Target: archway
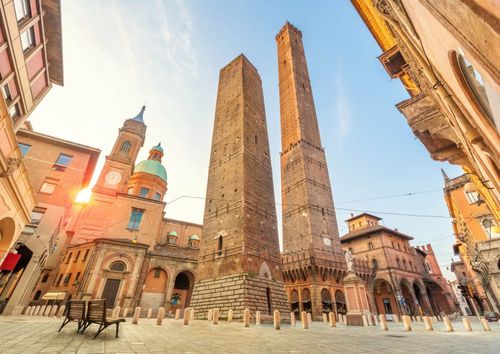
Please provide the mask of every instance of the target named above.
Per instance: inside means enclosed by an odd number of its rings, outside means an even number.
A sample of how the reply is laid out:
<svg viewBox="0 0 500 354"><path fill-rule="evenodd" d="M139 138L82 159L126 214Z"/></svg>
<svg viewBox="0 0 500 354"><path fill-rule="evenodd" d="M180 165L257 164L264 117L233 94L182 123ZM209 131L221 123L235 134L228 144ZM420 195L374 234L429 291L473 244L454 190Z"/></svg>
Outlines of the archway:
<svg viewBox="0 0 500 354"><path fill-rule="evenodd" d="M337 290L335 293L335 299L337 311L337 314L345 314L347 313L347 309L346 304L345 297L342 291L341 290Z"/></svg>
<svg viewBox="0 0 500 354"><path fill-rule="evenodd" d="M188 307L190 303L193 288L194 284L194 276L191 272L187 271L183 271L177 274L175 279L173 292L171 300L171 308L174 313L178 309L182 309Z"/></svg>
<svg viewBox="0 0 500 354"><path fill-rule="evenodd" d="M14 238L15 232L15 223L13 219L9 217L6 217L0 220L0 263L8 251Z"/></svg>
<svg viewBox="0 0 500 354"><path fill-rule="evenodd" d="M118 304L117 300L119 292L125 273L127 269L127 265L122 260L116 260L109 265L109 270L108 275L105 281L101 296L102 299L106 299L106 306L109 308L113 308Z"/></svg>
<svg viewBox="0 0 500 354"><path fill-rule="evenodd" d="M304 288L302 291L302 305L303 311L310 312L312 312L312 305L310 292L308 288Z"/></svg>
<svg viewBox="0 0 500 354"><path fill-rule="evenodd" d="M300 307L298 294L297 290L292 290L290 294L290 298L291 310L293 312L297 315L300 314Z"/></svg>
<svg viewBox="0 0 500 354"><path fill-rule="evenodd" d="M411 286L409 282L405 279L402 279L400 283L401 291L401 296L400 303L402 308L405 313L406 314L411 315L415 315L413 298L410 290Z"/></svg>
<svg viewBox="0 0 500 354"><path fill-rule="evenodd" d="M168 277L167 272L161 268L157 267L150 270L147 275L145 281L140 303L142 308L148 308L157 309L160 307L164 306L166 289Z"/></svg>
<svg viewBox="0 0 500 354"><path fill-rule="evenodd" d="M378 314L385 314L387 319L392 320L394 315L399 313L398 309L397 300L395 296L393 288L389 282L384 279L379 278L374 281L374 294L375 303Z"/></svg>
<svg viewBox="0 0 500 354"><path fill-rule="evenodd" d="M423 314L429 312L430 309L427 309L424 300L421 288L417 281L416 280L413 284L413 288L415 296L418 302L418 307L417 312L418 310L418 315L425 315Z"/></svg>
<svg viewBox="0 0 500 354"><path fill-rule="evenodd" d="M426 289L433 312L436 315L442 313L449 313L450 309L445 295L441 287L437 283L430 281L425 282Z"/></svg>
<svg viewBox="0 0 500 354"><path fill-rule="evenodd" d="M321 290L322 310L324 313L328 313L333 311L333 305L330 293L328 289L324 288Z"/></svg>

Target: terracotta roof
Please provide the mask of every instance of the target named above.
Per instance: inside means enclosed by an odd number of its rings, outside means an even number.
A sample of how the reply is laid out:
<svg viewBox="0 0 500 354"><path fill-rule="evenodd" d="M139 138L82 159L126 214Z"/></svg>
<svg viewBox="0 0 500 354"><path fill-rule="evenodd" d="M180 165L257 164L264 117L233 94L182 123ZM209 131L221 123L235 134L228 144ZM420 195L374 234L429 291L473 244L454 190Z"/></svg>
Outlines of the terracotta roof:
<svg viewBox="0 0 500 354"><path fill-rule="evenodd" d="M385 231L386 232L407 240L413 240L413 237L399 232L381 225L376 225L374 226L357 229L351 231L340 238L341 242L346 241L365 236L381 231Z"/></svg>

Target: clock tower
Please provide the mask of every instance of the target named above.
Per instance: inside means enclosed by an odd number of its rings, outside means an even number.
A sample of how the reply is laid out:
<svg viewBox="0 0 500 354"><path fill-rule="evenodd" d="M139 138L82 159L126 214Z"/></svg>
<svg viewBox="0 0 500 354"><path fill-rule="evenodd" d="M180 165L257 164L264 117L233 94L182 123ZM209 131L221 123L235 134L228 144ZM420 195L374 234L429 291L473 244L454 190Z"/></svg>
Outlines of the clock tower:
<svg viewBox="0 0 500 354"><path fill-rule="evenodd" d="M143 120L143 116L145 109L144 105L140 112L133 118L127 119L119 130L119 133L111 153L106 158L105 164L102 170L98 180L94 188L95 192L112 194L125 192L126 185L129 179L132 174L135 162L140 149L143 145L145 139L146 127Z"/></svg>

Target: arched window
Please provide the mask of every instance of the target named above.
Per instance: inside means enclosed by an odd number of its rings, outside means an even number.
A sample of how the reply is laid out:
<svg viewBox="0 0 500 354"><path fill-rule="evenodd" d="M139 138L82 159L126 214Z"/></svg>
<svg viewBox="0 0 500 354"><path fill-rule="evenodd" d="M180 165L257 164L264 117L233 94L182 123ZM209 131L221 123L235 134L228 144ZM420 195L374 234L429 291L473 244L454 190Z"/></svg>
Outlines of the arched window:
<svg viewBox="0 0 500 354"><path fill-rule="evenodd" d="M373 250L373 245L370 241L368 245L369 249L369 250Z"/></svg>
<svg viewBox="0 0 500 354"><path fill-rule="evenodd" d="M373 269L376 269L374 270L378 269L378 261L375 259L373 259L372 262Z"/></svg>
<svg viewBox="0 0 500 354"><path fill-rule="evenodd" d="M222 234L221 237L220 235L218 239L217 250L217 255L220 256L222 255L223 239Z"/></svg>
<svg viewBox="0 0 500 354"><path fill-rule="evenodd" d="M128 141L124 141L121 146L120 151L126 153L128 153L130 151L131 147L131 143Z"/></svg>
<svg viewBox="0 0 500 354"><path fill-rule="evenodd" d="M401 268L400 259L398 258L396 259L397 263L397 268Z"/></svg>
<svg viewBox="0 0 500 354"><path fill-rule="evenodd" d="M116 261L111 264L109 269L112 271L115 271L122 272L126 270L126 266L124 262L120 261Z"/></svg>
<svg viewBox="0 0 500 354"><path fill-rule="evenodd" d="M406 261L407 260L403 259L403 266L406 271L407 267Z"/></svg>
<svg viewBox="0 0 500 354"><path fill-rule="evenodd" d="M41 294L41 290L39 290L35 293L34 300L35 301L36 301L40 299Z"/></svg>

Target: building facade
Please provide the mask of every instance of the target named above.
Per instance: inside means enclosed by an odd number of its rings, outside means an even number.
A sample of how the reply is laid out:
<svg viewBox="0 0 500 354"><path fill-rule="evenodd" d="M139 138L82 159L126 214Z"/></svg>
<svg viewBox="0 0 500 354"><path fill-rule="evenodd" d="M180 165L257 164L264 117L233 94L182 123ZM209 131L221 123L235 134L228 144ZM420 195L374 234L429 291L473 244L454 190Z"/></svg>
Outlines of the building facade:
<svg viewBox="0 0 500 354"><path fill-rule="evenodd" d="M0 266L8 256L6 264L1 267L3 273L12 271L19 257L16 253L10 252L16 249L16 241L24 226L30 222L30 215L36 202L36 193L31 186L22 157L22 152L18 147L15 132L23 126L28 117L54 84L63 85L61 19L60 0L17 0L15 1L1 1L0 6L0 89L2 93L0 100L0 196ZM0 283L0 287L4 286L5 277Z"/></svg>
<svg viewBox="0 0 500 354"><path fill-rule="evenodd" d="M17 133L17 140L32 188L36 193L37 202L30 214L30 221L22 230L17 240L16 255L18 259L13 269L9 273L2 269L2 283L0 299L4 304L3 314L19 314L29 301L31 290L35 284L47 259L63 245L65 240L60 238L60 230L68 223L73 202L78 192L87 186L90 180L101 150L42 134L31 130L21 129Z"/></svg>
<svg viewBox="0 0 500 354"><path fill-rule="evenodd" d="M426 315L436 315L444 313L451 313L456 311L453 294L446 280L443 276L433 251L431 245L414 247L410 245L412 237L400 232L396 229L391 229L379 224L380 218L366 213L354 216L347 220L349 232L341 237L342 246L345 251L349 250L355 257L370 263L372 267L372 273L367 281L368 295L371 312L375 314L385 314L390 321L396 316L407 315L417 316Z"/></svg>
<svg viewBox="0 0 500 354"><path fill-rule="evenodd" d="M486 311L500 311L500 280L497 276L500 272L499 262L500 256L500 231L498 221L488 207L480 192L470 186L475 186L471 175L465 174L455 178L450 178L443 172L445 180L444 196L451 217L455 236L454 253L459 256L461 261L460 266L454 265L455 273L461 285L465 287L465 292L468 302L476 301L475 306L480 314Z"/></svg>
<svg viewBox="0 0 500 354"><path fill-rule="evenodd" d="M136 159L146 137L143 106L138 115L125 121L119 131L111 152L106 158L89 200L72 203L67 222L60 229L61 251L49 257L30 295L32 304L49 305L60 304L70 299L87 299L105 298L109 308L120 306L123 310L141 306L146 312L149 307L156 311L161 306L170 311L189 306L195 280L195 270L198 259L198 246L201 236L201 225L165 218L165 195L167 191L167 172L162 163L164 152L161 143L151 148L147 159L137 163Z"/></svg>

